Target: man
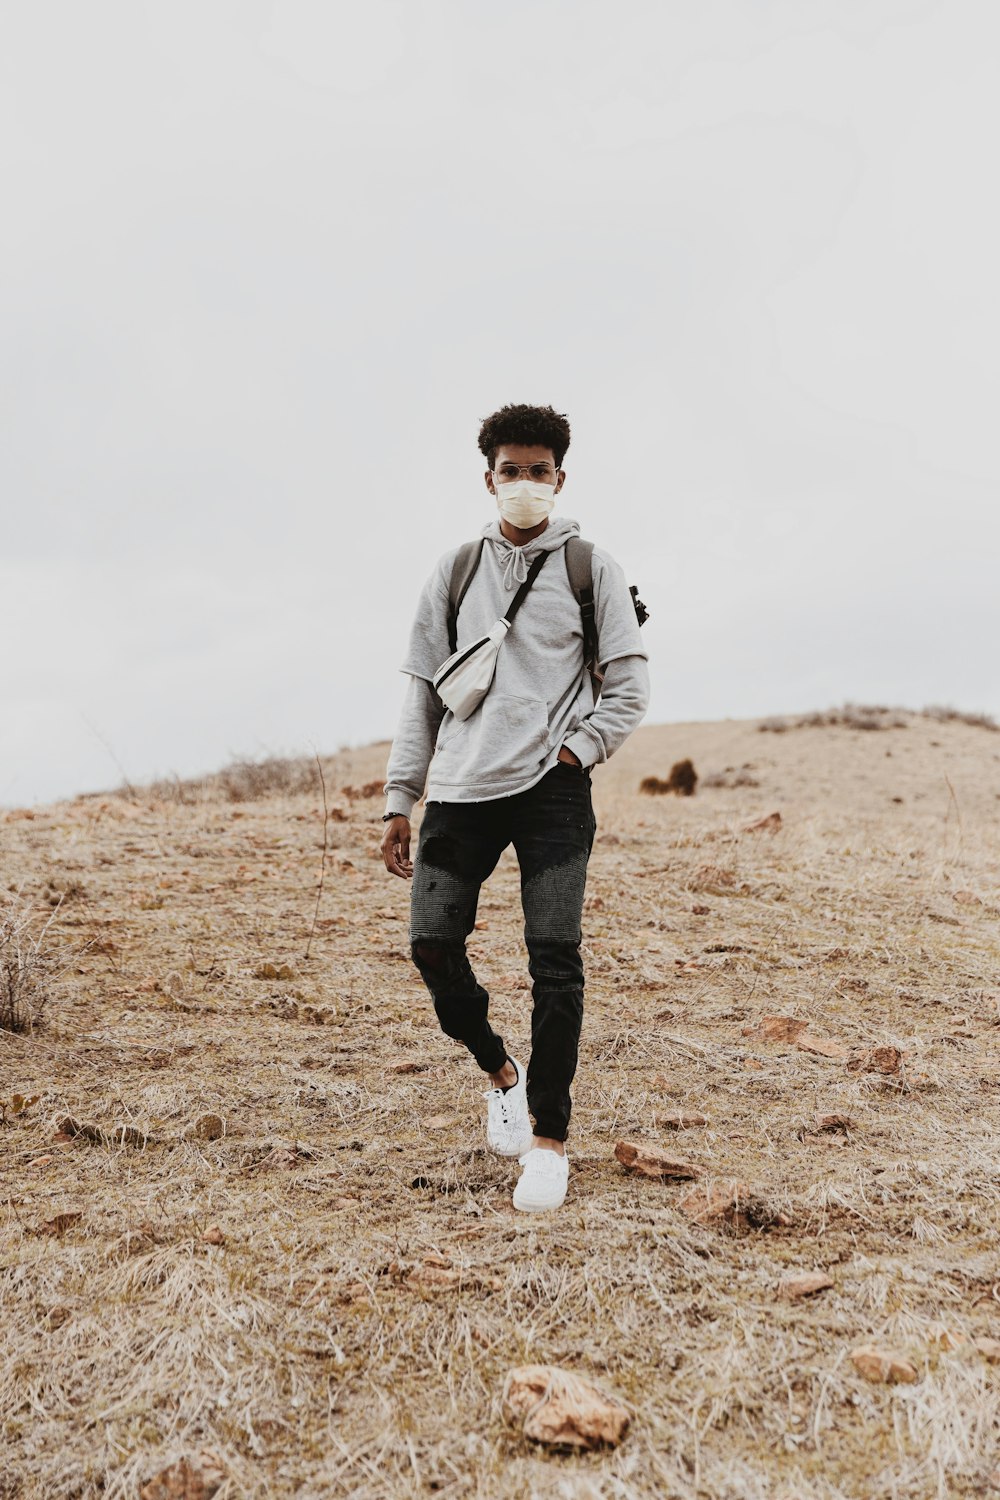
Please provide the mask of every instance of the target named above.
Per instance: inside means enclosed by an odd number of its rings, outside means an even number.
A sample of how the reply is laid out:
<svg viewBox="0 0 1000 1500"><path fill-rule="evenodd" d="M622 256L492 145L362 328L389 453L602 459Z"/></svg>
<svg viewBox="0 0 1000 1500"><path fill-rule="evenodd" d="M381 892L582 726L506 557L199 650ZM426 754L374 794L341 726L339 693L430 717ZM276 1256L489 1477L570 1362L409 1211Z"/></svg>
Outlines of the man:
<svg viewBox="0 0 1000 1500"><path fill-rule="evenodd" d="M584 974L579 946L586 871L596 828L591 799L591 766L608 758L638 725L648 705L648 670L632 597L620 567L603 550L593 550L592 571L598 662L604 674L596 704L591 674L585 665L581 608L567 572L566 542L580 533L576 522L549 515L567 477L561 466L571 437L568 420L548 406L507 405L483 422L478 444L489 465L484 481L500 513L482 532L481 556L458 611L454 640L449 637L450 592L458 548L443 555L421 593L404 666L410 682L388 762L382 855L388 872L411 880L411 955L432 996L443 1032L464 1044L490 1079L486 1141L500 1155L519 1158L523 1170L512 1197L516 1208L535 1211L560 1207L566 1192L569 1165L565 1150L582 1019ZM466 938L474 926L480 888L510 843L518 858L533 1000L531 1053L526 1073L488 1023L488 996L467 961ZM548 554L499 650L492 686L469 717L461 720L444 705L432 682L445 659L485 636L503 615L541 552ZM410 814L426 787L427 802L415 863L410 862Z"/></svg>

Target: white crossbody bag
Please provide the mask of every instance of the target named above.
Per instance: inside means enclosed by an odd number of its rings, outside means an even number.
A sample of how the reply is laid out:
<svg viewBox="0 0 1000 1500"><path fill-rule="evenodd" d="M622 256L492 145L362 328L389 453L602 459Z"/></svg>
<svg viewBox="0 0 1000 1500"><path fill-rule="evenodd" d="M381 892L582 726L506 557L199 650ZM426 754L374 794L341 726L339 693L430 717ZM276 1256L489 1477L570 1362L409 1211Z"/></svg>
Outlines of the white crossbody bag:
<svg viewBox="0 0 1000 1500"><path fill-rule="evenodd" d="M528 592L549 555L543 550L535 560L505 615L494 625L488 634L464 649L454 652L439 668L433 679L433 685L446 707L461 721L470 717L490 689L494 678L499 651Z"/></svg>

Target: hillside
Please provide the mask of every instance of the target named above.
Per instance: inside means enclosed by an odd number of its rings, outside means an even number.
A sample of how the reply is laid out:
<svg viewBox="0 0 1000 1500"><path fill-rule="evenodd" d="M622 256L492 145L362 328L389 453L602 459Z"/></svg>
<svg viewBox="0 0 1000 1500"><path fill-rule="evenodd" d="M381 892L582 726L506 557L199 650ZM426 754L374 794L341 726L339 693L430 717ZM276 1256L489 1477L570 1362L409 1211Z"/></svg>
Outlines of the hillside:
<svg viewBox="0 0 1000 1500"><path fill-rule="evenodd" d="M587 1005L571 1132L569 1197L556 1216L516 1215L509 1198L517 1168L484 1151L480 1074L439 1028L406 948L407 886L384 873L378 851L385 745L327 757L326 875L308 955L325 834L316 763L236 768L219 777L0 813L0 891L47 928L38 994L49 998L31 1035L0 1030L0 1175L5 1197L0 1287L0 1497L131 1497L181 1454L214 1453L223 1496L685 1497L772 1500L982 1495L1000 1487L1000 735L974 723L904 714L873 730L828 723L763 732L754 721L644 727L594 780L598 827L586 902ZM632 1427L618 1449L576 1455L537 1447L505 1421L499 1400L508 1369L540 1362L584 1374L629 1407ZM484 891L471 950L507 1043L527 1056L530 1012L516 866L509 853ZM656 1181L625 1170L613 1153L624 1140L681 1158L693 1175ZM694 797L639 795L639 781L690 755L701 777ZM901 1360L892 1384L868 1379L851 1352L870 1344ZM823 1271L832 1284L801 1296L783 1277ZM207 1484L146 1494L211 1494Z"/></svg>

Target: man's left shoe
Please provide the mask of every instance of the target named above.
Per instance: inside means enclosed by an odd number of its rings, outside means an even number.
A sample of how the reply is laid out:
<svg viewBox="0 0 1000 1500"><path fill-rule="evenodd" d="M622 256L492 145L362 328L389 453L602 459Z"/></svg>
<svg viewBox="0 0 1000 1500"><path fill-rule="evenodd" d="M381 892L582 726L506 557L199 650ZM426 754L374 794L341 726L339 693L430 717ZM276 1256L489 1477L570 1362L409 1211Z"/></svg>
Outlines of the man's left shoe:
<svg viewBox="0 0 1000 1500"><path fill-rule="evenodd" d="M513 1207L523 1211L544 1211L558 1208L563 1202L566 1194L568 1178L568 1157L548 1148L535 1147L519 1158L523 1171L513 1193Z"/></svg>
<svg viewBox="0 0 1000 1500"><path fill-rule="evenodd" d="M530 1147L533 1131L526 1100L526 1075L522 1065L512 1058L508 1058L517 1073L517 1082L506 1089L492 1088L483 1092L488 1102L487 1143L491 1150L504 1157L519 1157Z"/></svg>

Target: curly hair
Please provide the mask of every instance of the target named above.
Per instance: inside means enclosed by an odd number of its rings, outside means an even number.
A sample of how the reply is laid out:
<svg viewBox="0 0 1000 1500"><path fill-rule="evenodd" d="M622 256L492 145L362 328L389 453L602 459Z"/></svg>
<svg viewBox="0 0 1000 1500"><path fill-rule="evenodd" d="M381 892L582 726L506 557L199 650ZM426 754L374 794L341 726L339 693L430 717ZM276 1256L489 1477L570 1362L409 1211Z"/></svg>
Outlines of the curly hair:
<svg viewBox="0 0 1000 1500"><path fill-rule="evenodd" d="M547 447L552 450L557 468L561 467L564 456L570 442L570 426L566 415L557 413L551 406L540 407L522 404L508 404L484 420L479 433L478 446L492 469L495 465L497 449L506 444Z"/></svg>

